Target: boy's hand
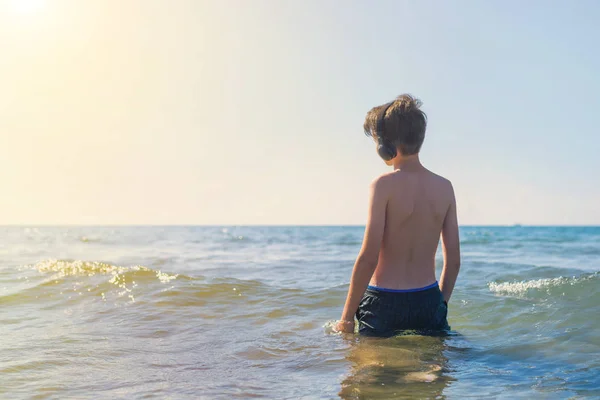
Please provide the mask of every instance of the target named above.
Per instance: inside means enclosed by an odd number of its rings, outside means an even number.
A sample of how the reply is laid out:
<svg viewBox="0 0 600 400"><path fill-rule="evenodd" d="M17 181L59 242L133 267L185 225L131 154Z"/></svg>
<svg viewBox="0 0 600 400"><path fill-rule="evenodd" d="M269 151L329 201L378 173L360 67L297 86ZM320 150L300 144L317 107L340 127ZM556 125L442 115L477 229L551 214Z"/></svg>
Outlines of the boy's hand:
<svg viewBox="0 0 600 400"><path fill-rule="evenodd" d="M343 320L339 320L336 324L335 329L336 332L349 333L354 333L355 328L355 324L354 320L350 321Z"/></svg>

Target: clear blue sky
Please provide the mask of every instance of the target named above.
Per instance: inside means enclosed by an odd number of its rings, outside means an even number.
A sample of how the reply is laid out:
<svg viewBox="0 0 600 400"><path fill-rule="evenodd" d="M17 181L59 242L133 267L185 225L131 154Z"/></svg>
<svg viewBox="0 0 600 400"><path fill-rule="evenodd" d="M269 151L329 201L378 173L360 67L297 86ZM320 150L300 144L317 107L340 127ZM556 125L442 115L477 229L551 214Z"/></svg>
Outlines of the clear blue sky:
<svg viewBox="0 0 600 400"><path fill-rule="evenodd" d="M368 183L387 169L362 131L363 116L372 107L407 91L422 99L430 122L421 158L429 168L454 181L462 224L600 224L600 138L598 110L600 106L600 2L590 1L215 1L152 1L92 2L31 0L31 9L18 10L4 1L0 21L0 43L5 61L0 70L0 183L5 190L0 203L0 223L154 224L364 224Z"/></svg>

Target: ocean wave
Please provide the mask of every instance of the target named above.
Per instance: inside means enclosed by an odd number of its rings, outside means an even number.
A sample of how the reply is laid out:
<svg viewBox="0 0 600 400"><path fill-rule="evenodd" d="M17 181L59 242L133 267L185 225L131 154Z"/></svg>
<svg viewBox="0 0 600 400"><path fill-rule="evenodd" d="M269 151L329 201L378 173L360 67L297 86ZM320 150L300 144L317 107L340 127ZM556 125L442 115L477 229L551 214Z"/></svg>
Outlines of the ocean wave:
<svg viewBox="0 0 600 400"><path fill-rule="evenodd" d="M69 260L59 260L51 259L18 268L24 274L16 279L12 290L4 292L0 297L0 304L18 304L33 303L42 304L51 300L63 305L62 301L86 301L93 298L103 301L121 299L132 302L143 299L145 303L151 303L160 306L170 305L177 306L201 306L210 300L225 307L242 302L250 304L259 303L274 297L283 299L300 297L304 290L273 287L260 281L221 277L208 279L201 275L191 276L166 272L139 265L125 267L97 261Z"/></svg>
<svg viewBox="0 0 600 400"><path fill-rule="evenodd" d="M122 280L126 277L135 278L156 277L161 283L166 283L177 278L179 274L171 274L141 266L122 267L102 262L76 260L72 261L66 260L43 260L32 267L42 273L55 273L54 278L62 278L68 276L84 276L105 275L112 275L114 281Z"/></svg>
<svg viewBox="0 0 600 400"><path fill-rule="evenodd" d="M564 294L576 290L580 290L581 286L600 279L600 272L585 274L580 276L566 277L561 276L553 278L545 278L533 280L506 282L489 282L488 286L491 292L501 295L506 295L518 297L527 297L536 293L555 294Z"/></svg>
<svg viewBox="0 0 600 400"><path fill-rule="evenodd" d="M42 301L52 296L63 295L70 299L70 294L75 293L85 298L84 294L99 297L104 301L113 294L120 298L124 296L132 301L135 301L134 294L146 292L144 287L155 284L165 286L176 280L187 281L200 279L177 274L173 274L141 266L124 267L98 261L62 260L51 259L18 268L26 274L21 276L12 290L0 297L0 302L12 303L29 301L33 302ZM30 271L36 271L40 274L32 275Z"/></svg>

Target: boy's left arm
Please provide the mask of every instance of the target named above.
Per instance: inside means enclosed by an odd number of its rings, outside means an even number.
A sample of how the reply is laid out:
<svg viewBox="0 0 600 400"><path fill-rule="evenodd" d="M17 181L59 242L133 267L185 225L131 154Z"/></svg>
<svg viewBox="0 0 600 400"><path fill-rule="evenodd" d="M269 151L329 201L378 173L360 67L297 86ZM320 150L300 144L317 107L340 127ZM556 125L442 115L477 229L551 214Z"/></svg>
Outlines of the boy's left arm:
<svg viewBox="0 0 600 400"><path fill-rule="evenodd" d="M341 319L336 326L337 331L350 333L354 332L354 316L361 300L372 276L377 266L379 254L383 237L385 225L388 197L385 183L385 177L378 177L370 186L369 210L363 243L353 269L349 289Z"/></svg>

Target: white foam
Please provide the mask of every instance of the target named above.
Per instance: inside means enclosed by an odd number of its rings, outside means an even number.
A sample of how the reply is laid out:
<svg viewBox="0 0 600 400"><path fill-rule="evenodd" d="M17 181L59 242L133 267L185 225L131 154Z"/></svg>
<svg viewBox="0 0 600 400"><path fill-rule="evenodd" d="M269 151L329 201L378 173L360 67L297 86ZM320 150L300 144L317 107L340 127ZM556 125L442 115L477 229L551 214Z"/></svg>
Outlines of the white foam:
<svg viewBox="0 0 600 400"><path fill-rule="evenodd" d="M518 296L522 296L531 290L541 290L568 284L573 285L579 280L575 277L571 278L561 277L563 276L555 278L547 278L527 281L507 282L500 283L492 282L488 283L489 290L495 293Z"/></svg>

